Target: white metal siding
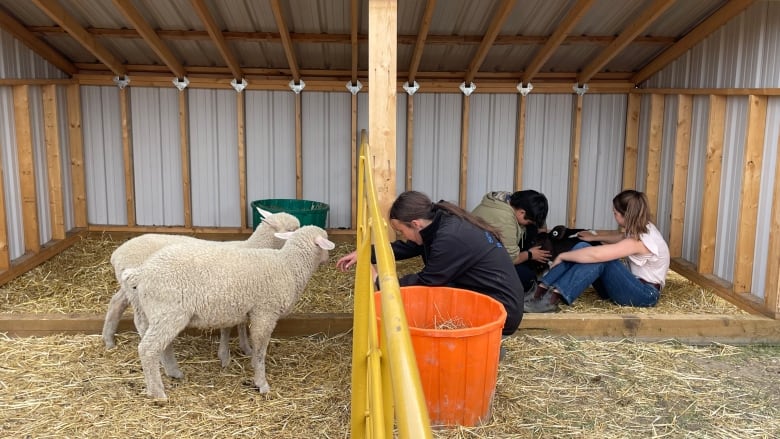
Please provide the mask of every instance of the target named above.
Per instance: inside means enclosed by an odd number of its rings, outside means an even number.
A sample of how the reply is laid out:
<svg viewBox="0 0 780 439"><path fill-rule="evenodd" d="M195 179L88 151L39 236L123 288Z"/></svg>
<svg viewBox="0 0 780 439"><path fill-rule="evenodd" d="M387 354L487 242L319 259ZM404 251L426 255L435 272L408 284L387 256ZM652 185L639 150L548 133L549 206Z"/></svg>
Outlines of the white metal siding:
<svg viewBox="0 0 780 439"><path fill-rule="evenodd" d="M117 87L81 86L82 114L82 125L84 148L84 160L88 223L93 224L127 225L127 219L123 159L119 93Z"/></svg>
<svg viewBox="0 0 780 439"><path fill-rule="evenodd" d="M573 95L549 95L531 93L527 97L526 121L522 185L522 189L533 189L543 193L548 199L549 209L547 224L551 226L567 223L568 187L571 144Z"/></svg>
<svg viewBox="0 0 780 439"><path fill-rule="evenodd" d="M13 100L13 87L0 87L0 146L2 154L0 161L2 169L5 209L4 213L7 224L7 234L9 253L11 259L17 258L24 254L24 234L21 204L21 197L18 167L17 147L15 129L15 118Z"/></svg>
<svg viewBox="0 0 780 439"><path fill-rule="evenodd" d="M174 88L154 88L130 87L132 129L136 219L137 225L154 226L171 226L184 224L184 212L179 121L178 90Z"/></svg>
<svg viewBox="0 0 780 439"><path fill-rule="evenodd" d="M583 99L582 130L580 153L576 227L584 228L613 229L616 225L612 212L612 198L621 190L623 164L627 99L627 95L612 95L586 94Z"/></svg>
<svg viewBox="0 0 780 439"><path fill-rule="evenodd" d="M302 92L302 171L303 199L328 203L330 207L326 226L330 228L350 227L351 221L351 94L346 90L342 93Z"/></svg>
<svg viewBox="0 0 780 439"><path fill-rule="evenodd" d="M239 180L236 91L232 90L189 89L189 102L190 158L192 188L192 218L194 227L239 227L241 223Z"/></svg>
<svg viewBox="0 0 780 439"><path fill-rule="evenodd" d="M699 258L699 250L702 213L702 201L704 193L704 172L708 138L709 112L709 96L693 96L693 103L692 122L688 165L688 172L686 190L686 204L683 235L682 258L697 264Z"/></svg>
<svg viewBox="0 0 780 439"><path fill-rule="evenodd" d="M52 237L51 218L49 207L47 152L45 143L44 128L44 120L41 88L37 86L31 86L29 90L30 124L33 154L37 212L38 220L39 242L45 245Z"/></svg>
<svg viewBox="0 0 780 439"><path fill-rule="evenodd" d="M247 192L248 224L252 219L251 202L263 199L284 198L296 198L295 129L295 94L290 91L245 91L246 115L246 128Z"/></svg>
<svg viewBox="0 0 780 439"><path fill-rule="evenodd" d="M64 73L45 60L40 56L28 48L20 41L5 31L0 28L0 78L5 79L53 79L67 77Z"/></svg>
<svg viewBox="0 0 780 439"><path fill-rule="evenodd" d="M750 88L780 88L780 9L780 1L758 1L647 81L645 86L652 87L693 88L721 87Z"/></svg>
<svg viewBox="0 0 780 439"><path fill-rule="evenodd" d="M414 144L413 153L412 188L427 194L435 202L441 199L457 204L459 197L460 153L462 94L429 94L415 94L414 123Z"/></svg>
<svg viewBox="0 0 780 439"><path fill-rule="evenodd" d="M672 194L672 187L675 164L676 138L677 129L678 99L677 95L665 95L662 141L660 174L658 178L659 183L658 194L658 206L649 206L655 219L655 223L663 236L668 241L670 233Z"/></svg>
<svg viewBox="0 0 780 439"><path fill-rule="evenodd" d="M475 94L470 97L469 134L467 190L466 208L470 210L477 206L486 192L498 190L514 191L514 172L516 161L515 155L517 130L518 94Z"/></svg>

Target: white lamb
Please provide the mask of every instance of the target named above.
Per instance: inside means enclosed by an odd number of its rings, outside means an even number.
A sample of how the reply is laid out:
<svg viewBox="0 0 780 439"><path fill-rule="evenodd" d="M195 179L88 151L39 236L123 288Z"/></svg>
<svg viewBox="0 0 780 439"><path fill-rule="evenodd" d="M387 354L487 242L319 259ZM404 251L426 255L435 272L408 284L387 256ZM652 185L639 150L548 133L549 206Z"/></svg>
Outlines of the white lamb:
<svg viewBox="0 0 780 439"><path fill-rule="evenodd" d="M183 235L157 234L146 234L135 237L122 244L113 252L110 260L114 268L116 277L120 287L110 300L103 327L102 336L107 349L115 347L115 334L122 314L130 304L133 293L121 287L121 273L126 269L138 267L154 253L165 247L176 244L189 244L218 246L223 245L252 248L281 248L285 241L275 237L273 233L293 231L300 227L300 222L296 217L286 213L273 213L257 208L263 219L251 236L244 241L210 241ZM222 328L218 352L223 368L229 364L229 340L231 328ZM246 324L238 324L239 346L246 355L251 354L251 348L247 340ZM140 334L146 326L144 314L137 310L134 314L134 323Z"/></svg>
<svg viewBox="0 0 780 439"><path fill-rule="evenodd" d="M315 226L304 226L294 232L276 233L277 237L288 240L281 249L256 249L219 246L173 245L160 250L138 268L125 270L122 276L123 288L136 288L136 300L148 319L148 325L138 348L149 397L166 399L159 367L161 362L167 375L176 378L184 377L173 355L172 343L176 336L188 326L203 329L230 327L249 319L249 333L253 348L251 364L254 370L254 383L261 394L271 390L265 375L265 357L270 338L279 318L290 312L316 269L328 261L328 251L335 247L323 229Z"/></svg>

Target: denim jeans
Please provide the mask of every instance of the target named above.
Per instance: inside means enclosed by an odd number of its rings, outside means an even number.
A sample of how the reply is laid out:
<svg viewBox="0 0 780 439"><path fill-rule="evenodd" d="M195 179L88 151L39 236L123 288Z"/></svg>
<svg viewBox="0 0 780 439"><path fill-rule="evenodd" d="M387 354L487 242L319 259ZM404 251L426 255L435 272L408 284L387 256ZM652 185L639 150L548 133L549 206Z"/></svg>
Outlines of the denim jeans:
<svg viewBox="0 0 780 439"><path fill-rule="evenodd" d="M562 262L553 268L542 278L541 283L551 288L557 289L566 303L571 305L591 284L602 298L609 298L618 305L645 307L655 306L660 296L660 291L654 287L642 282L630 272L627 266L619 260L606 261L608 262L586 263ZM585 241L576 245L573 250L589 246Z"/></svg>

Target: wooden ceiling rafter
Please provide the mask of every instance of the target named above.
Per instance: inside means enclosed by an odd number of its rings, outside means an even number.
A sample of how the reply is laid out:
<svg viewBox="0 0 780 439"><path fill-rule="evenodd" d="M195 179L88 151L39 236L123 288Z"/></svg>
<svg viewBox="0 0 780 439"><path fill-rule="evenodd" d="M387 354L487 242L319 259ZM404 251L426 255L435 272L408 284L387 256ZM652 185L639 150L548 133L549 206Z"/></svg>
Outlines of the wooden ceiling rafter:
<svg viewBox="0 0 780 439"><path fill-rule="evenodd" d="M670 7L674 4L676 0L656 0L649 6L626 27L623 32L588 64L577 76L577 85L585 84L618 54L633 41L649 26L654 22Z"/></svg>
<svg viewBox="0 0 780 439"><path fill-rule="evenodd" d="M356 87L358 78L359 45L359 20L360 16L359 11L359 0L351 0L350 9L351 27L350 42L352 51L351 52L351 84Z"/></svg>
<svg viewBox="0 0 780 439"><path fill-rule="evenodd" d="M290 33L291 40L295 43L313 43L318 44L329 43L352 44L352 34L294 33ZM226 31L221 33L226 41L241 40L239 41L281 43L281 35L277 32L252 32ZM438 45L477 45L481 43L483 36L475 35L443 35L436 34L427 36L426 43ZM192 30L157 29L156 33L163 39L178 40L209 40L210 36L206 31ZM518 35L498 35L492 44L496 46L501 45L544 44L547 40L548 36ZM615 40L616 36L600 35L568 35L562 44L590 44L607 45ZM93 28L86 28L89 33L97 37L116 38L140 38L139 34L133 29L123 29ZM669 45L677 41L675 37L655 36L639 36L632 42L644 44L656 44ZM28 30L36 34L62 34L67 33L58 26L27 26ZM398 44L414 45L419 37L415 35L398 35ZM364 34L357 34L358 42L365 44L368 40L368 36Z"/></svg>
<svg viewBox="0 0 780 439"><path fill-rule="evenodd" d="M724 5L671 46L638 71L631 79L634 84L638 84L644 81L657 72L661 70L723 25L752 4L756 0L731 0Z"/></svg>
<svg viewBox="0 0 780 439"><path fill-rule="evenodd" d="M0 28L4 29L19 40L28 47L47 61L66 73L71 76L78 72L78 68L63 55L47 43L38 37L20 22L0 8Z"/></svg>
<svg viewBox="0 0 780 439"><path fill-rule="evenodd" d="M555 32L549 37L544 45L536 54L525 70L521 82L528 85L543 66L567 38L569 33L590 8L595 0L578 0L576 4L570 9L566 15L556 27Z"/></svg>
<svg viewBox="0 0 780 439"><path fill-rule="evenodd" d="M88 51L96 57L99 61L105 65L115 74L120 77L126 76L126 70L122 62L115 57L102 45L84 27L79 24L77 20L62 7L57 0L32 0L36 6L61 27Z"/></svg>
<svg viewBox="0 0 780 439"><path fill-rule="evenodd" d="M293 45L288 28L286 24L279 4L279 0L271 0L271 5L275 20L278 28L284 51L293 80L296 84L300 82L301 77L295 54Z"/></svg>
<svg viewBox="0 0 780 439"><path fill-rule="evenodd" d="M503 24L510 14L515 5L516 0L503 0L502 4L492 20L490 25L481 42L476 54L469 64L464 76L464 81L466 85L472 84L477 71L478 71L498 35Z"/></svg>
<svg viewBox="0 0 780 439"><path fill-rule="evenodd" d="M408 82L410 86L414 84L421 60L423 51L425 46L436 5L436 0L427 0L423 16L419 28L410 64L408 75Z"/></svg>
<svg viewBox="0 0 780 439"><path fill-rule="evenodd" d="M121 14L138 33L154 52L160 60L167 66L177 79L182 79L187 74L183 66L165 43L159 37L155 31L134 6L131 0L113 0L114 5Z"/></svg>
<svg viewBox="0 0 780 439"><path fill-rule="evenodd" d="M207 31L213 43L216 45L217 49L236 80L239 81L244 78L244 74L234 53L227 44L221 30L218 26L214 18L203 0L189 0L196 11Z"/></svg>

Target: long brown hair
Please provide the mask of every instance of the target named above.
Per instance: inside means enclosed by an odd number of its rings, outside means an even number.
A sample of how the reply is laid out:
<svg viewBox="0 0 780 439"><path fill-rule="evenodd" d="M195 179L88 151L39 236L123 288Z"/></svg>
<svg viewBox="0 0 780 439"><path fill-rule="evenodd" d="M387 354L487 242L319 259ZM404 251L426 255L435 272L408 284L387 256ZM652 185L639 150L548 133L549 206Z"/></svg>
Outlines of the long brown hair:
<svg viewBox="0 0 780 439"><path fill-rule="evenodd" d="M388 217L409 224L412 220L419 219L423 219L432 220L437 210L443 210L450 214L461 218L481 229L491 233L500 240L501 238L499 231L485 221L454 204L443 200L434 204L427 195L417 191L405 191L398 196L391 206Z"/></svg>
<svg viewBox="0 0 780 439"><path fill-rule="evenodd" d="M641 234L647 233L648 229L647 226L651 221L651 217L649 209L649 204L645 194L638 191L629 189L621 192L613 198L613 208L624 217L625 222L624 226L626 235L638 239Z"/></svg>

